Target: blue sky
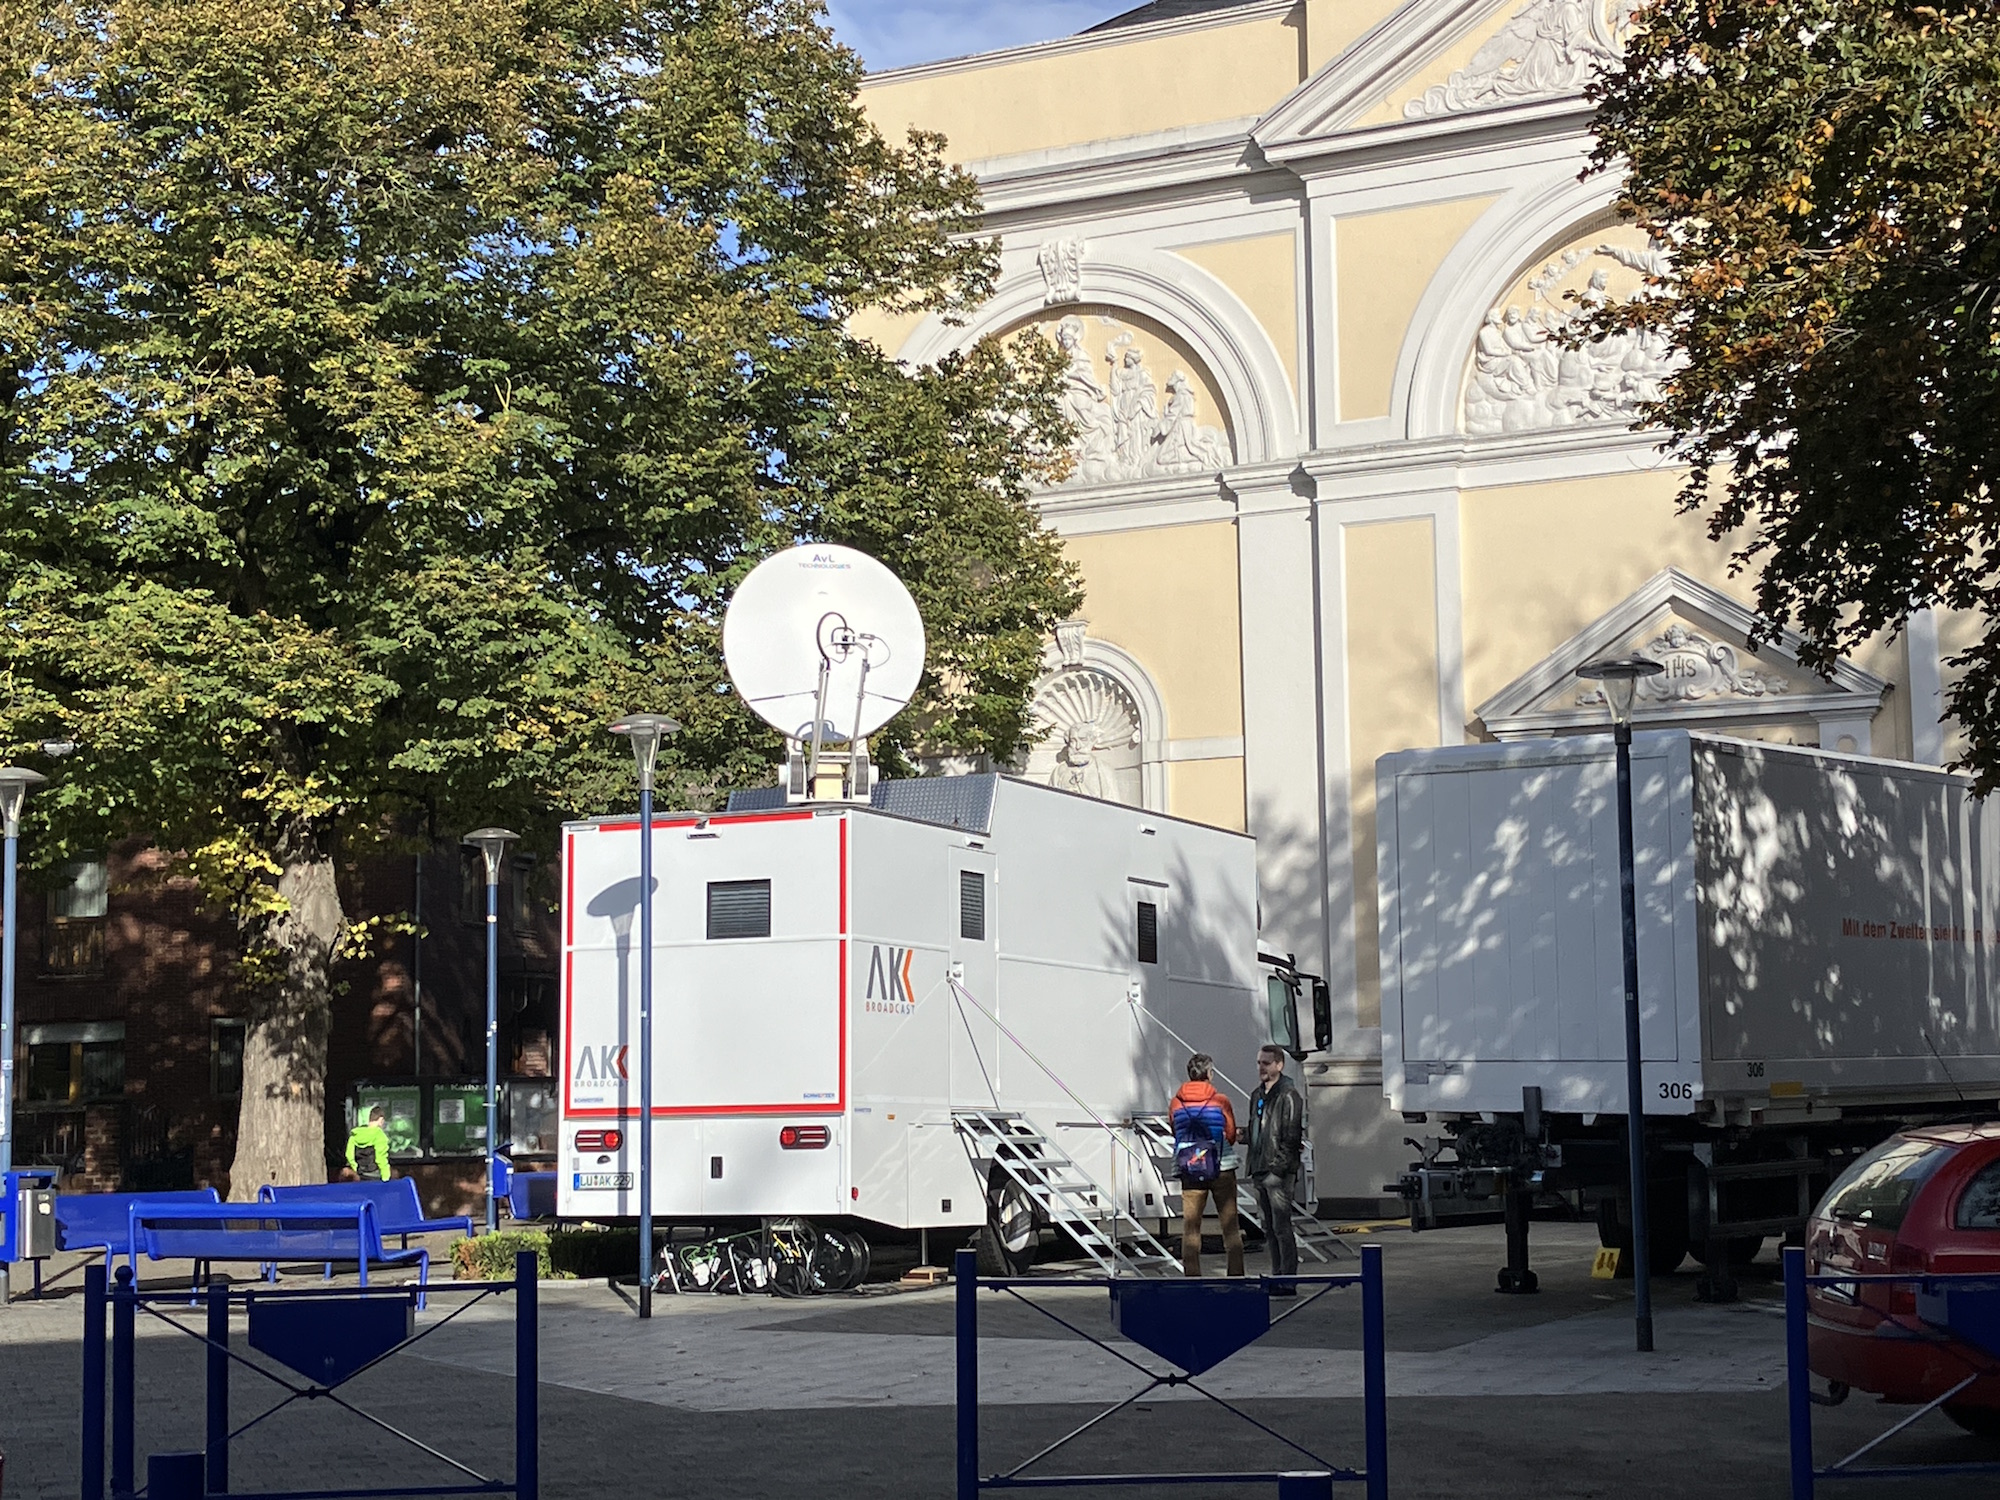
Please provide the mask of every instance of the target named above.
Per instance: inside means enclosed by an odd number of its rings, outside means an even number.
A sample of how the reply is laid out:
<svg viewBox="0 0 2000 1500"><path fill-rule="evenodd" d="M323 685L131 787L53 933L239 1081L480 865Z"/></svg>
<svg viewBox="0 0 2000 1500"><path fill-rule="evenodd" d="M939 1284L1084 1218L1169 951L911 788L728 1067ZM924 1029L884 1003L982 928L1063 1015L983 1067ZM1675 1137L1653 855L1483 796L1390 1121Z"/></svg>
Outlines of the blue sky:
<svg viewBox="0 0 2000 1500"><path fill-rule="evenodd" d="M1131 8L1141 0L828 0L832 27L842 42L858 51L874 71L1063 37Z"/></svg>

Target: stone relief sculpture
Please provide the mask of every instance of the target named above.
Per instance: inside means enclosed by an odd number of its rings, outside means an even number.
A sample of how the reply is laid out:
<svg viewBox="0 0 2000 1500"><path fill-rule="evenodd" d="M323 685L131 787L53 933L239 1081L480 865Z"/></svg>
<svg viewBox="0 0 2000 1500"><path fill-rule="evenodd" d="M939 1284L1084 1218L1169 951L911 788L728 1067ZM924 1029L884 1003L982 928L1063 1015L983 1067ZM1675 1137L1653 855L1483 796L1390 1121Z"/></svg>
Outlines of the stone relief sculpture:
<svg viewBox="0 0 2000 1500"><path fill-rule="evenodd" d="M1036 262L1045 282L1044 306L1053 306L1078 302L1081 298L1081 270L1088 243L1082 238L1073 236L1046 240L1038 249Z"/></svg>
<svg viewBox="0 0 2000 1500"><path fill-rule="evenodd" d="M1228 465L1229 457L1216 430L1199 426L1195 420L1196 399L1190 377L1183 371L1176 371L1167 384L1168 399L1165 412L1154 435L1155 467L1162 473L1214 472Z"/></svg>
<svg viewBox="0 0 2000 1500"><path fill-rule="evenodd" d="M1083 344L1084 326L1081 319L1070 315L1059 324L1056 337L1069 362L1060 398L1063 414L1077 431L1071 445L1076 462L1070 482L1088 484L1118 477L1113 471L1119 466L1115 420L1110 400L1097 380L1091 356Z"/></svg>
<svg viewBox="0 0 2000 1500"><path fill-rule="evenodd" d="M1064 790L1136 806L1141 805L1141 732L1139 711L1128 695L1109 675L1089 667L1067 666L1038 690L1030 710L1034 739L1023 768L1025 776Z"/></svg>
<svg viewBox="0 0 2000 1500"><path fill-rule="evenodd" d="M1597 268L1578 295L1582 308L1558 301L1557 284L1595 255L1654 277L1667 275L1666 249L1654 241L1643 252L1607 245L1588 251L1572 248L1528 282L1531 304L1490 310L1475 338L1472 373L1465 396L1464 425L1470 435L1490 435L1598 422L1631 422L1645 403L1659 399L1663 382L1674 368L1674 355L1665 337L1654 330L1632 330L1577 348L1565 347L1561 337L1583 310L1610 302L1609 272Z"/></svg>
<svg viewBox="0 0 2000 1500"><path fill-rule="evenodd" d="M1644 646L1642 654L1659 662L1665 670L1656 676L1638 679L1636 697L1643 702L1659 705L1696 702L1719 697L1758 698L1786 693L1791 685L1780 675L1743 669L1738 651L1733 647L1700 634L1681 621L1672 620L1660 635ZM1602 690L1590 690L1578 695L1579 706L1602 702Z"/></svg>
<svg viewBox="0 0 2000 1500"><path fill-rule="evenodd" d="M1071 449L1077 463L1067 485L1085 485L1220 471L1232 461L1230 440L1222 430L1199 422L1199 396L1192 375L1177 369L1166 384L1166 403L1131 330L1114 332L1102 357L1106 370L1101 382L1085 342L1087 330L1084 318L1071 314L1057 325L1056 341L1069 360L1061 400L1064 413L1077 430Z"/></svg>
<svg viewBox="0 0 2000 1500"><path fill-rule="evenodd" d="M1599 66L1619 59L1630 25L1631 0L1531 0L1475 52L1468 65L1404 106L1405 118L1417 119L1472 110L1501 104L1581 92Z"/></svg>

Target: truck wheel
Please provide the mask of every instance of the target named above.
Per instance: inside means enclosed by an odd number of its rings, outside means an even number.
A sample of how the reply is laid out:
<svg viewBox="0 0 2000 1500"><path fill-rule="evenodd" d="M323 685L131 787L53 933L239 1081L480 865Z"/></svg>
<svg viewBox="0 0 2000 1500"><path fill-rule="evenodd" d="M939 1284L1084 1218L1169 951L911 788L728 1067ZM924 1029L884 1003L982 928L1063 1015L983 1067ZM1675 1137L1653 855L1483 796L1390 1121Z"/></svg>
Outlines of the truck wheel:
<svg viewBox="0 0 2000 1500"><path fill-rule="evenodd" d="M1751 1264L1760 1252L1764 1244L1764 1236L1741 1236L1730 1238L1726 1243L1727 1259L1731 1267L1742 1267ZM1691 1244L1688 1250L1693 1259L1706 1266L1708 1263L1705 1244Z"/></svg>
<svg viewBox="0 0 2000 1500"><path fill-rule="evenodd" d="M1686 1220L1674 1195L1662 1191L1666 1184L1654 1183L1649 1191L1649 1269L1653 1276L1664 1276L1677 1270L1687 1257L1689 1249ZM1631 1226L1619 1217L1617 1200L1607 1198L1599 1202L1598 1230L1602 1248L1616 1249L1629 1254L1632 1248ZM1663 1198L1667 1206L1667 1212L1661 1212Z"/></svg>
<svg viewBox="0 0 2000 1500"><path fill-rule="evenodd" d="M1039 1222L1035 1207L1020 1184L1006 1174L995 1169L989 1180L986 1197L987 1223L980 1231L976 1242L981 1275L1008 1277L1023 1274L1032 1263L1039 1236Z"/></svg>

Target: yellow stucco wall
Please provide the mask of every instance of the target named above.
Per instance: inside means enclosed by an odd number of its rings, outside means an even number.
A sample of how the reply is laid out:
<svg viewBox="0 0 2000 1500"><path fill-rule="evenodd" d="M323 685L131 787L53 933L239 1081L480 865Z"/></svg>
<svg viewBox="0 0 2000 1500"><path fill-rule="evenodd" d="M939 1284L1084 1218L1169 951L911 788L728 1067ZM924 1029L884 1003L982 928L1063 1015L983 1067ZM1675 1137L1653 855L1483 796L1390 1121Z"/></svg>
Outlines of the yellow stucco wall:
<svg viewBox="0 0 2000 1500"><path fill-rule="evenodd" d="M1349 733L1358 1025L1379 1026L1381 1002L1377 924L1374 766L1377 758L1396 749L1435 745L1439 742L1435 567L1433 523L1427 518L1344 527Z"/></svg>
<svg viewBox="0 0 2000 1500"><path fill-rule="evenodd" d="M1395 366L1417 304L1446 256L1494 199L1490 196L1455 200L1344 218L1335 223L1338 402L1339 420L1352 421L1389 415Z"/></svg>
<svg viewBox="0 0 2000 1500"><path fill-rule="evenodd" d="M1271 341L1289 379L1296 403L1300 386L1298 366L1299 318L1296 235L1287 233L1179 247L1174 252L1215 276L1244 303Z"/></svg>
<svg viewBox="0 0 2000 1500"><path fill-rule="evenodd" d="M1245 778L1242 758L1173 762L1168 767L1169 797L1167 811L1175 816L1238 831L1245 830Z"/></svg>
<svg viewBox="0 0 2000 1500"><path fill-rule="evenodd" d="M921 313L892 313L876 308L864 308L849 320L848 326L852 332L873 342L893 359L927 316Z"/></svg>
<svg viewBox="0 0 2000 1500"><path fill-rule="evenodd" d="M1710 541L1700 518L1677 514L1676 498L1683 471L1664 468L1617 478L1581 479L1468 491L1460 499L1463 592L1464 679L1468 713L1668 566L1676 566L1747 604L1754 604L1754 582L1729 576L1730 546ZM1877 638L1852 655L1853 663L1895 685L1872 726L1872 754L1904 758L1910 753L1908 663L1903 643Z"/></svg>
<svg viewBox="0 0 2000 1500"><path fill-rule="evenodd" d="M1240 641L1235 530L1229 522L1069 537L1064 549L1084 574L1086 597L1081 613L1089 622L1089 635L1126 649L1147 669L1164 700L1169 738L1229 737L1242 734Z"/></svg>
<svg viewBox="0 0 2000 1500"><path fill-rule="evenodd" d="M861 98L871 117L891 140L900 140L910 127L944 133L953 160L977 161L1076 143L1125 137L1259 115L1284 97L1300 82L1300 32L1282 16L1266 15L1235 25L1218 25L1049 52L1017 51L967 63L864 82Z"/></svg>
<svg viewBox="0 0 2000 1500"><path fill-rule="evenodd" d="M1301 6L1306 32L1307 72L1317 73L1369 29L1400 7L1404 0L1304 0Z"/></svg>

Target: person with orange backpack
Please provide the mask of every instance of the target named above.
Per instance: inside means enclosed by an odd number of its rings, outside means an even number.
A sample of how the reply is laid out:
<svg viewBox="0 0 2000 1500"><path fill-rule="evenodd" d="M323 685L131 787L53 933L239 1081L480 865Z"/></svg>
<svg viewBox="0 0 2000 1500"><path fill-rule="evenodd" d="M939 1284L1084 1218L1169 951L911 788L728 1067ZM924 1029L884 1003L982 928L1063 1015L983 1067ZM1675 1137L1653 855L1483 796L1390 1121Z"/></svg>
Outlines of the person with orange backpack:
<svg viewBox="0 0 2000 1500"><path fill-rule="evenodd" d="M1173 1095L1168 1109L1175 1140L1175 1170L1182 1187L1183 1221L1182 1250L1186 1276L1201 1277L1202 1218L1208 1198L1214 1198L1227 1258L1227 1274L1232 1277L1244 1276L1244 1246L1238 1215L1237 1181L1230 1149L1236 1141L1236 1125L1230 1101L1209 1083L1214 1061L1208 1054L1196 1053L1187 1062L1188 1081Z"/></svg>

